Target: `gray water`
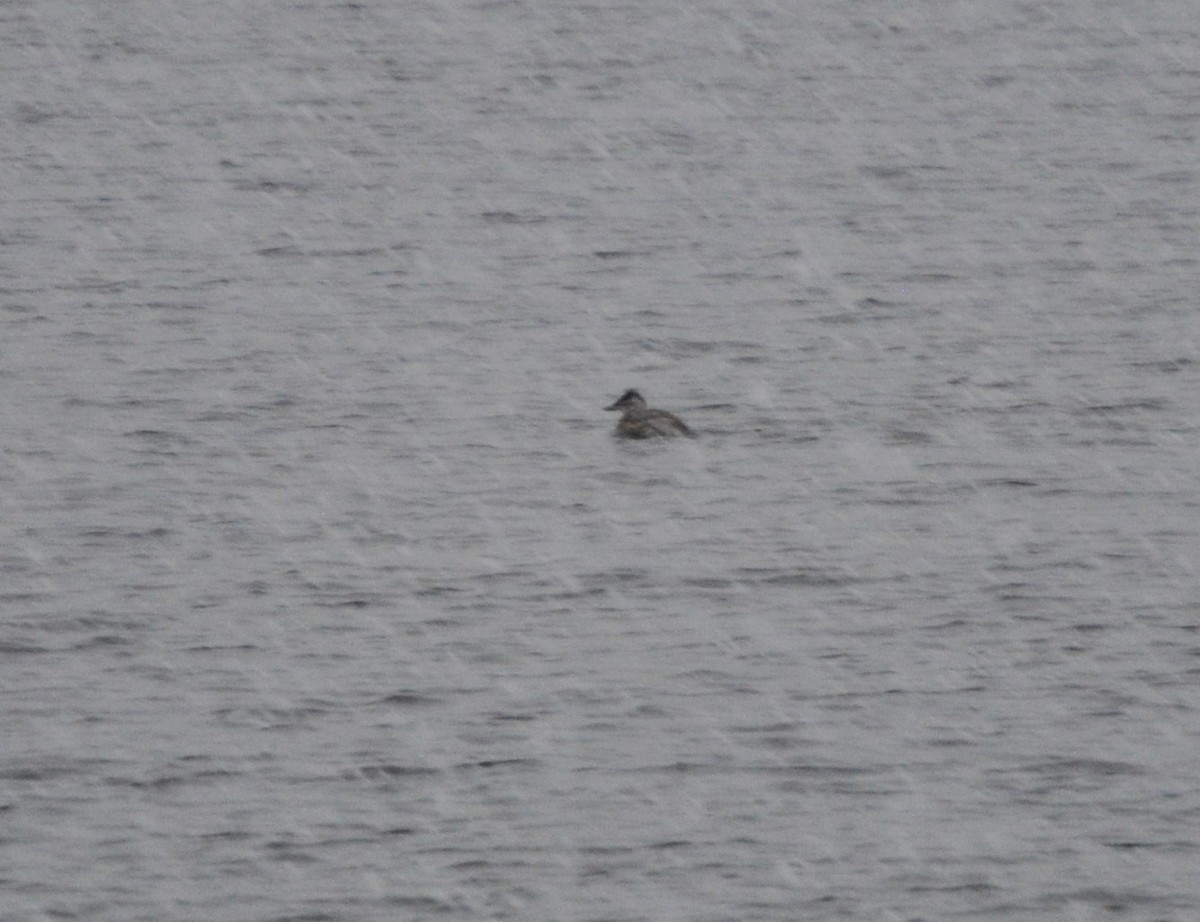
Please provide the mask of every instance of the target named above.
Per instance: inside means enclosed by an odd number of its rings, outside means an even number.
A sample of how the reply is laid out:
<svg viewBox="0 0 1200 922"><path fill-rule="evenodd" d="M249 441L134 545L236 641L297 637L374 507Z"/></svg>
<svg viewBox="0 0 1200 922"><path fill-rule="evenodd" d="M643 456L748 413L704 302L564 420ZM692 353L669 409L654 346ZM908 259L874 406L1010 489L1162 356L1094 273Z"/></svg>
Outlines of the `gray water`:
<svg viewBox="0 0 1200 922"><path fill-rule="evenodd" d="M3 461L0 472L0 920L114 920L1193 920L1200 917L1200 644L1198 440L1200 25L1193 3L661 2L43 2L0 8L0 280ZM696 441L620 443L602 407L633 385L701 433Z"/></svg>

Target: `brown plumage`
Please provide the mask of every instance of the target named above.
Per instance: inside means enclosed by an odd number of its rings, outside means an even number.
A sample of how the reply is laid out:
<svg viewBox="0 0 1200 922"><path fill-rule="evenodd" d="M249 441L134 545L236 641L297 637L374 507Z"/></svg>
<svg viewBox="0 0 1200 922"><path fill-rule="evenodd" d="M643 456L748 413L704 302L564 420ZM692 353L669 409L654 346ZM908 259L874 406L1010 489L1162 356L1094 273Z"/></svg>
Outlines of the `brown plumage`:
<svg viewBox="0 0 1200 922"><path fill-rule="evenodd" d="M625 438L638 439L679 436L695 437L694 433L675 415L669 412L648 407L645 400L637 390L629 389L618 400L604 409L611 411L622 411L622 416L616 427L615 435Z"/></svg>

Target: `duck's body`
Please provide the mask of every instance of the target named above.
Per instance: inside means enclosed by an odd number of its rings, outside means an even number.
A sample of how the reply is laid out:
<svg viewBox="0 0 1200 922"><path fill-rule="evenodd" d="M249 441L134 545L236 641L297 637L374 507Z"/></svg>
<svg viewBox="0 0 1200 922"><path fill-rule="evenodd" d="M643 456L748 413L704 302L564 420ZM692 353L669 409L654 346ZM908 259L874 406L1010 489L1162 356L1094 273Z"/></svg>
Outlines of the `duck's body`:
<svg viewBox="0 0 1200 922"><path fill-rule="evenodd" d="M635 390L627 390L618 400L604 409L611 411L622 411L622 416L616 427L615 433L618 437L636 439L681 436L694 437L694 433L675 415L669 412L648 407L643 397Z"/></svg>

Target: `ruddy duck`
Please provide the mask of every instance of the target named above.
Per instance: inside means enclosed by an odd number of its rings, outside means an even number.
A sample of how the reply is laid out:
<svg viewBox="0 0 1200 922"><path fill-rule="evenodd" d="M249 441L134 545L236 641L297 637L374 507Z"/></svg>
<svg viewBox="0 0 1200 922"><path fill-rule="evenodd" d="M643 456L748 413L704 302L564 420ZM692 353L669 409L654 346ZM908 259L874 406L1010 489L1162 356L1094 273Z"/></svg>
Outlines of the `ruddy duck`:
<svg viewBox="0 0 1200 922"><path fill-rule="evenodd" d="M638 439L684 435L690 437L695 437L693 432L675 415L666 411L649 408L640 393L632 389L626 391L618 400L604 409L611 411L622 411L622 416L616 427L615 435L625 438Z"/></svg>

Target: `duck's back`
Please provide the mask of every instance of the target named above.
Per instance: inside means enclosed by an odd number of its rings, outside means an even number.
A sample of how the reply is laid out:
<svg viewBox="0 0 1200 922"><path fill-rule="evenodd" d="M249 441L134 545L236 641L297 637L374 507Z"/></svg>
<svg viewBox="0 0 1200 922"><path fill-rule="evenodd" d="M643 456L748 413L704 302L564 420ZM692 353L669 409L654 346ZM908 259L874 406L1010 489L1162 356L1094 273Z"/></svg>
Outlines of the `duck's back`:
<svg viewBox="0 0 1200 922"><path fill-rule="evenodd" d="M650 409L628 411L618 425L618 435L629 438L645 438L683 436L695 437L693 432L675 415L666 411Z"/></svg>

